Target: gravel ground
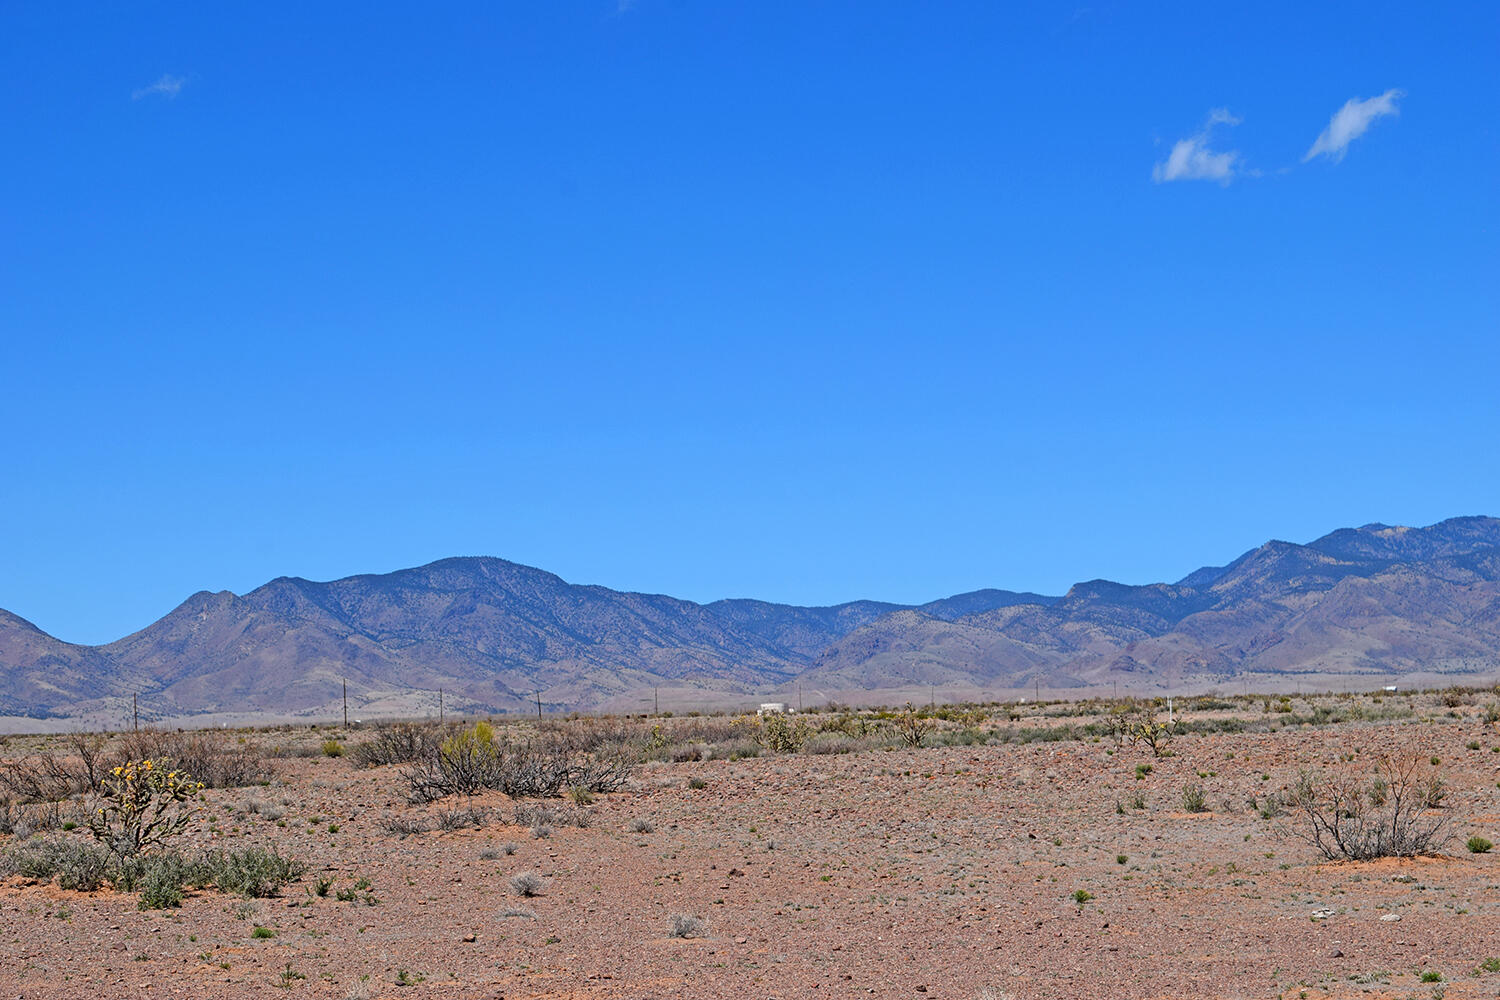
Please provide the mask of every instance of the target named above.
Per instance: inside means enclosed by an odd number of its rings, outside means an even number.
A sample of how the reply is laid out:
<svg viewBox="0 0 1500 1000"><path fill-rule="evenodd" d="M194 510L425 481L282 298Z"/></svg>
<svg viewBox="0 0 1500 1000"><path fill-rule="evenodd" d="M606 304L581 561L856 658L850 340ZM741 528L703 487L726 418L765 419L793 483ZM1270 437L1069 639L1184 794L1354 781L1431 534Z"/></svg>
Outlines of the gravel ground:
<svg viewBox="0 0 1500 1000"><path fill-rule="evenodd" d="M360 770L345 758L280 758L270 787L209 792L222 845L269 844L309 862L309 873L277 898L249 901L208 891L191 894L179 910L139 912L134 895L71 892L14 878L0 884L0 997L86 997L324 997L778 997L979 998L1500 997L1500 973L1479 966L1500 953L1500 853L1469 854L1462 843L1476 832L1500 843L1500 729L1471 712L1458 718L1181 737L1164 760L1102 739L643 765L626 790L598 798L586 828L558 824L545 839L509 822L514 808L502 795L474 800L497 815L480 828L397 836L386 828L392 817L427 818L465 803L409 806L397 767ZM1302 767L1358 767L1392 746L1440 758L1455 837L1445 857L1332 864L1285 830L1294 818L1266 819L1246 803L1289 785ZM1183 787L1202 785L1209 812L1184 812ZM541 876L540 894L524 899L510 881L525 871ZM285 810L279 821L243 811L251 798ZM677 914L701 920L692 937L673 936ZM318 876L335 880L327 897L311 891ZM368 879L352 903L335 897Z"/></svg>

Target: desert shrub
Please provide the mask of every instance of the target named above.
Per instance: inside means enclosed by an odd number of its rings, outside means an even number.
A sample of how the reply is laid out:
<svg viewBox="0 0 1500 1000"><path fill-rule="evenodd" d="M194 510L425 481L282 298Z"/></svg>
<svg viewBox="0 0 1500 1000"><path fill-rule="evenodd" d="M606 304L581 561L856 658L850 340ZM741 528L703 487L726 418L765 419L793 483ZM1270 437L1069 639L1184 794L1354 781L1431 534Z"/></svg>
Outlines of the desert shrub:
<svg viewBox="0 0 1500 1000"><path fill-rule="evenodd" d="M133 859L140 863L140 871L130 879L131 886L139 890L138 906L141 910L174 908L180 906L184 898L185 886L194 874L194 866L180 855L174 852L165 852Z"/></svg>
<svg viewBox="0 0 1500 1000"><path fill-rule="evenodd" d="M859 745L856 741L847 736L837 732L820 732L807 741L803 749L806 753L818 755L833 755L849 753L856 749Z"/></svg>
<svg viewBox="0 0 1500 1000"><path fill-rule="evenodd" d="M1144 744L1150 749L1153 757L1159 758L1170 755L1170 744L1178 729L1180 718L1167 723L1157 721L1149 715L1132 722L1129 734L1133 742Z"/></svg>
<svg viewBox="0 0 1500 1000"><path fill-rule="evenodd" d="M1207 811L1207 799L1205 791L1200 785L1189 784L1184 787L1182 795L1182 803L1185 811L1191 813L1201 813Z"/></svg>
<svg viewBox="0 0 1500 1000"><path fill-rule="evenodd" d="M101 782L94 813L90 818L90 828L95 837L120 857L131 857L161 845L184 829L192 819L192 801L204 785L187 773L170 768L166 761L145 759L128 761L115 767Z"/></svg>
<svg viewBox="0 0 1500 1000"><path fill-rule="evenodd" d="M153 760L180 772L187 772L208 788L243 787L268 779L271 772L259 754L251 746L230 744L221 734L203 733L173 733L145 730L124 737L122 743L123 754L128 761Z"/></svg>
<svg viewBox="0 0 1500 1000"><path fill-rule="evenodd" d="M766 749L779 754L787 754L799 752L812 734L810 726L803 720L799 719L794 721L779 712L765 716L756 735L757 742Z"/></svg>
<svg viewBox="0 0 1500 1000"><path fill-rule="evenodd" d="M321 745L321 751L324 756L334 758L344 757L346 751L344 745L336 739L325 739Z"/></svg>
<svg viewBox="0 0 1500 1000"><path fill-rule="evenodd" d="M389 816L382 819L381 826L387 832L402 838L413 835L429 832L432 828L424 818L415 816Z"/></svg>
<svg viewBox="0 0 1500 1000"><path fill-rule="evenodd" d="M628 779L633 762L629 754L617 747L612 754L586 754L571 749L565 744L547 738L510 746L495 738L492 728L481 722L442 741L425 757L406 772L412 801L430 802L451 794L472 795L487 789L499 790L513 798L548 797L560 795L565 788L579 788L591 794L617 791Z"/></svg>
<svg viewBox="0 0 1500 1000"><path fill-rule="evenodd" d="M259 847L251 847L239 850L213 851L203 856L193 877L196 883L203 885L212 884L223 892L235 893L251 898L263 898L277 895L284 886L302 876L307 868L302 862Z"/></svg>
<svg viewBox="0 0 1500 1000"><path fill-rule="evenodd" d="M39 754L0 764L0 792L22 803L55 802L67 798L89 787L80 772L69 767L64 759L51 754Z"/></svg>
<svg viewBox="0 0 1500 1000"><path fill-rule="evenodd" d="M410 723L399 723L379 728L371 739L362 742L353 747L350 756L358 765L366 767L409 763L420 760L429 755L438 742L435 731L431 727Z"/></svg>
<svg viewBox="0 0 1500 1000"><path fill-rule="evenodd" d="M544 880L536 872L523 872L514 876L509 880L512 891L523 897L530 898L540 895L544 887Z"/></svg>
<svg viewBox="0 0 1500 1000"><path fill-rule="evenodd" d="M638 818L631 821L628 828L631 833L646 834L653 833L655 830L654 824L648 819L644 818Z"/></svg>
<svg viewBox="0 0 1500 1000"><path fill-rule="evenodd" d="M759 757L762 747L753 739L746 738L727 741L714 746L713 751L715 757L731 760Z"/></svg>
<svg viewBox="0 0 1500 1000"><path fill-rule="evenodd" d="M669 932L672 937L679 938L686 938L701 937L706 934L707 926L705 921L701 918L686 914L679 913L671 915L669 919Z"/></svg>
<svg viewBox="0 0 1500 1000"><path fill-rule="evenodd" d="M501 910L498 915L501 919L510 919L514 918L529 919L536 920L537 916L535 912L524 908L510 907Z"/></svg>
<svg viewBox="0 0 1500 1000"><path fill-rule="evenodd" d="M0 872L25 878L46 881L52 879L58 870L62 855L67 846L61 840L31 839L10 847L0 857Z"/></svg>
<svg viewBox="0 0 1500 1000"><path fill-rule="evenodd" d="M1324 857L1333 860L1365 860L1393 856L1405 857L1437 853L1451 838L1448 816L1432 816L1428 801L1429 781L1420 776L1418 758L1384 755L1376 764L1376 778L1384 782L1385 794L1382 804L1373 802L1369 787L1357 776L1347 773L1330 775L1303 771L1292 790L1287 803L1298 820L1291 832L1312 844Z"/></svg>
<svg viewBox="0 0 1500 1000"><path fill-rule="evenodd" d="M468 827L481 828L488 821L490 810L484 807L470 807L464 809L444 810L437 812L437 821L439 829L449 832Z"/></svg>
<svg viewBox="0 0 1500 1000"><path fill-rule="evenodd" d="M67 843L56 858L56 880L61 889L91 892L100 889L107 880L111 870L112 858L108 850L97 844Z"/></svg>
<svg viewBox="0 0 1500 1000"><path fill-rule="evenodd" d="M1489 840L1481 836L1471 836L1467 841L1465 845L1467 850L1471 853L1479 854L1488 853L1493 847L1493 843Z"/></svg>
<svg viewBox="0 0 1500 1000"><path fill-rule="evenodd" d="M556 807L537 803L521 802L514 805L514 819L516 825L534 827L542 825L587 827L593 822L590 810L574 807Z"/></svg>
<svg viewBox="0 0 1500 1000"><path fill-rule="evenodd" d="M254 797L242 801L241 806L247 813L258 815L273 822L282 819L286 813L286 808L282 805Z"/></svg>
<svg viewBox="0 0 1500 1000"><path fill-rule="evenodd" d="M924 717L908 704L904 712L899 715L895 721L896 730L902 741L908 747L920 747L925 739L932 731L936 724L933 720Z"/></svg>

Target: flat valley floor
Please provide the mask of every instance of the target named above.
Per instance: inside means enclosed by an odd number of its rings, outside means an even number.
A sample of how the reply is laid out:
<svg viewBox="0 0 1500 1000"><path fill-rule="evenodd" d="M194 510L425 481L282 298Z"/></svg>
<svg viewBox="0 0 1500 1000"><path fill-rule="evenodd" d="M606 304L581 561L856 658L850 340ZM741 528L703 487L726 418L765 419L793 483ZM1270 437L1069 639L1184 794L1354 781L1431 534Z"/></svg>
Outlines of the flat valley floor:
<svg viewBox="0 0 1500 1000"><path fill-rule="evenodd" d="M641 764L624 790L597 797L585 827L555 825L548 837L513 823L513 804L500 795L411 806L398 766L359 769L348 757L278 756L270 786L207 792L215 834L198 824L197 843L270 845L309 864L309 872L274 898L252 900L197 890L177 910L139 911L133 893L78 893L12 876L0 884L0 996L21 998L116 997L789 998L1000 998L1500 997L1500 852L1469 853L1463 843L1474 834L1500 842L1500 728L1482 716L1494 693L1448 709L1431 695L1405 718L1179 736L1164 759L1106 737ZM1330 864L1297 835L1296 815L1263 816L1267 795L1284 794L1303 768L1358 768L1391 749L1413 754L1448 783L1442 809L1456 834L1441 857ZM475 803L495 811L483 827L398 835L391 827ZM329 730L248 733L263 748L319 744ZM992 732L1085 722L1041 713L989 723ZM12 737L0 750L9 760L46 746L49 737ZM510 884L523 871L540 876L540 894L522 898ZM700 936L673 936L674 914L700 918ZM1202 787L1208 811L1185 810L1186 787ZM318 877L333 880L328 896L313 892ZM336 897L363 884L353 902Z"/></svg>

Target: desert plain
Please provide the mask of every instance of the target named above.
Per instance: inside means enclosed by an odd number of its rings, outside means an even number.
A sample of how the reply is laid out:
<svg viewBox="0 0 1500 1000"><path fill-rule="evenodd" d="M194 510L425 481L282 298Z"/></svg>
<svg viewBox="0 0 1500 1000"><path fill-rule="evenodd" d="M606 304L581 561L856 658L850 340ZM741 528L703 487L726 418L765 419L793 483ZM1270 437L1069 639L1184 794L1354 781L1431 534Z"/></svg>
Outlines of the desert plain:
<svg viewBox="0 0 1500 1000"><path fill-rule="evenodd" d="M87 893L17 869L16 854L46 840L89 844L87 789L50 804L7 791L0 884L0 996L23 998L119 997L540 998L1129 998L1463 998L1500 996L1500 851L1469 849L1500 838L1500 693L1472 690L1180 699L1170 709L1175 730L1158 754L1115 724L1123 703L1100 701L934 707L923 712L829 709L767 722L748 715L495 722L495 740L570 739L594 752L629 753L630 767L616 790L515 800L495 790L412 802L412 761L372 765L358 751L384 727L286 726L195 735L255 763L246 785L208 788L188 803L193 818L170 846L185 853L259 847L300 862L297 877L264 896L187 886L179 904L147 909L141 895L106 884ZM1330 861L1307 838L1307 818L1291 804L1300 776L1373 778L1378 760L1401 758L1437 796L1416 818L1443 827L1435 850L1422 856ZM0 756L12 773L48 760L74 766L67 734L6 736ZM471 721L419 724L437 740L472 730ZM104 736L103 757L124 752L130 733ZM1131 704L1140 716L1165 723L1166 704ZM767 724L791 735L791 746L767 739ZM900 731L915 718L917 746Z"/></svg>

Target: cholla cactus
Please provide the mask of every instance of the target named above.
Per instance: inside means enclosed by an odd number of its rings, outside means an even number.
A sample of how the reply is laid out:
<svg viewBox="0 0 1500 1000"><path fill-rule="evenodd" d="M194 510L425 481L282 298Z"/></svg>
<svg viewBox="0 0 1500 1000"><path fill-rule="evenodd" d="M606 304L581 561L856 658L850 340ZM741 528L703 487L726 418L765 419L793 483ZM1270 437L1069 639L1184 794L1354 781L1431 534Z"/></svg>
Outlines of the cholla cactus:
<svg viewBox="0 0 1500 1000"><path fill-rule="evenodd" d="M112 769L100 784L96 808L90 820L90 827L95 837L121 858L132 857L154 848L183 830L192 819L192 800L205 787L185 772L171 769L168 761L145 759L125 763Z"/></svg>
<svg viewBox="0 0 1500 1000"><path fill-rule="evenodd" d="M1132 724L1129 731L1132 739L1136 742L1146 743L1155 758L1169 755L1169 744L1177 729L1177 720L1167 723L1160 722L1148 717L1142 721Z"/></svg>

